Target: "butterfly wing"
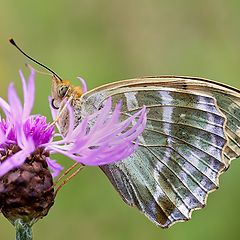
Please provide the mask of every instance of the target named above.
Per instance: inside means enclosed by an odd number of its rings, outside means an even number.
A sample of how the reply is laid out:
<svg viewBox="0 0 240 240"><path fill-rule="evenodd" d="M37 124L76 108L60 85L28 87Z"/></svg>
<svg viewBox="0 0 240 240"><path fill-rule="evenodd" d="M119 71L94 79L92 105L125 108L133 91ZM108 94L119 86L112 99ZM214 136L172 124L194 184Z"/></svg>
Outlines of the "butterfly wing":
<svg viewBox="0 0 240 240"><path fill-rule="evenodd" d="M165 86L170 86L179 89L186 89L189 91L193 91L199 94L206 94L215 98L219 109L227 119L225 129L228 140L228 144L224 150L224 160L227 166L229 165L230 161L240 156L240 95L240 91L230 86L225 85L220 83L217 83L207 79L203 79L183 77L172 77L166 76L161 78L161 84ZM158 79L158 77L151 77L147 79L150 80Z"/></svg>
<svg viewBox="0 0 240 240"><path fill-rule="evenodd" d="M99 109L107 98L111 96L115 104L121 99L123 103L122 112L122 119L131 115L144 105L148 108L147 125L141 137L138 149L128 158L114 164L102 166L102 169L125 202L131 206L135 206L156 224L162 227L168 227L175 222L190 219L192 210L202 208L205 204L208 193L217 188L219 175L224 171L230 160L239 156L239 149L237 131L239 127L238 117L240 113L238 91L212 82L208 80L172 77L152 77L139 79L128 80L106 85L91 91L82 96L81 101L83 116L94 112Z"/></svg>

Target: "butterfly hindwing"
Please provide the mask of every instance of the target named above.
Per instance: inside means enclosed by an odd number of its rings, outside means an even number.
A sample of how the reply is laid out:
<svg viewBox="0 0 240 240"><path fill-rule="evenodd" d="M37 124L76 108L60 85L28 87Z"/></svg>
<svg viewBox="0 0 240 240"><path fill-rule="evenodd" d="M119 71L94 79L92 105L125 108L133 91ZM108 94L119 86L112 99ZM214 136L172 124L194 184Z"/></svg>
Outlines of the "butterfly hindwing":
<svg viewBox="0 0 240 240"><path fill-rule="evenodd" d="M224 151L224 160L227 166L230 162L230 161L240 156L240 95L240 91L229 86L220 83L216 83L210 80L204 79L193 78L183 77L169 77L151 77L147 78L147 81L157 81L161 80L161 85L167 87L173 87L179 89L185 89L189 91L193 91L200 94L207 94L215 98L218 107L227 120L226 124L225 129L228 139L228 143Z"/></svg>
<svg viewBox="0 0 240 240"><path fill-rule="evenodd" d="M233 135L235 123L234 112L239 113L238 102L239 98L223 91L222 87L218 87L202 80L198 80L171 78L150 78L144 79L129 80L103 86L84 95L81 100L82 104L82 114L91 114L99 108L110 95L115 104L121 99L123 103L122 112L122 119L131 115L145 105L148 111L147 118L147 125L140 139L138 149L128 158L117 163L101 167L125 202L132 206L136 206L141 211L153 222L162 227L167 227L176 222L189 219L193 210L204 206L209 192L217 188L219 175L227 167L228 160L239 155L239 149L237 144L238 138L234 134L232 142L228 139ZM226 105L225 100L234 102L231 107ZM217 104L218 98L222 101L221 106ZM219 90L210 91L212 87ZM194 80L198 82L194 88ZM226 122L229 116L231 121Z"/></svg>

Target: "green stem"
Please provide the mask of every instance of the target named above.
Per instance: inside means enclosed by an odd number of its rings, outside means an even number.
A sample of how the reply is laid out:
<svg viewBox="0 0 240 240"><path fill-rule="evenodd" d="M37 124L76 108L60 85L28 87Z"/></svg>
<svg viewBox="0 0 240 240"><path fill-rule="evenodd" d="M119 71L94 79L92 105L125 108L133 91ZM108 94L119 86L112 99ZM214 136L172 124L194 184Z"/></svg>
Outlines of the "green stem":
<svg viewBox="0 0 240 240"><path fill-rule="evenodd" d="M16 240L32 240L33 238L31 226L27 223L25 222L21 219L17 219L14 223L16 230Z"/></svg>

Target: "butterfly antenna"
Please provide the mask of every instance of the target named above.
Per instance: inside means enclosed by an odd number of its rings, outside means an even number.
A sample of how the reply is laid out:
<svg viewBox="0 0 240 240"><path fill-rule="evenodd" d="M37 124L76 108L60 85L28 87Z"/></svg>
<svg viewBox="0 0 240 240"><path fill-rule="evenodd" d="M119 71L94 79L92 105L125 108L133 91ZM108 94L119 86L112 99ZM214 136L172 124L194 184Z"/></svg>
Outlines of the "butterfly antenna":
<svg viewBox="0 0 240 240"><path fill-rule="evenodd" d="M43 64L36 60L31 57L27 54L17 45L13 39L14 38L10 38L9 41L12 45L16 47L21 53L29 59L36 63L37 64L41 66L50 72L54 75L61 81L63 80L52 70Z"/></svg>

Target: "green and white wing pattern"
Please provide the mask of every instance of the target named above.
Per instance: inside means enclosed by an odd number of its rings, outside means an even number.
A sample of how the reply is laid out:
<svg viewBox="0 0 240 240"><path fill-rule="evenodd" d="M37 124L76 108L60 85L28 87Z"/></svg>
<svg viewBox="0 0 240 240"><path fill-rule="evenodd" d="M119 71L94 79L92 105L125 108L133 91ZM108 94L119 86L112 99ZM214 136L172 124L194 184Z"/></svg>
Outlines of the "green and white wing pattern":
<svg viewBox="0 0 240 240"><path fill-rule="evenodd" d="M172 78L146 78L140 79L128 80L106 85L86 93L81 99L83 115L92 113L102 106L105 100L111 96L114 106L120 99L123 101L122 118L131 115L144 105L148 108L147 125L141 137L138 149L128 158L117 163L101 167L125 202L131 206L135 206L157 225L165 228L176 222L190 219L192 210L202 208L205 204L208 193L217 188L219 175L226 169L228 159L238 156L240 150L236 146L236 141L239 137L232 136L236 121L230 108L226 109L225 99L233 102L232 107L239 116L240 111L230 95L222 96L220 92L211 93L202 89L188 89L189 83L183 84L184 79ZM217 98L221 98L222 104L218 107ZM202 80L197 80L203 85L210 85ZM232 120L227 123L228 115ZM174 86L174 81L180 83ZM216 89L219 85L213 84ZM232 154L230 157L230 150L233 150ZM230 136L233 138L230 142Z"/></svg>
<svg viewBox="0 0 240 240"><path fill-rule="evenodd" d="M147 81L153 81L161 79L161 84L167 87L170 86L179 89L186 89L196 92L200 94L207 94L215 98L219 109L227 119L225 130L228 138L228 143L224 151L224 158L226 165L229 165L230 161L240 156L240 91L231 87L220 83L216 83L210 80L184 77L169 77L149 77Z"/></svg>

